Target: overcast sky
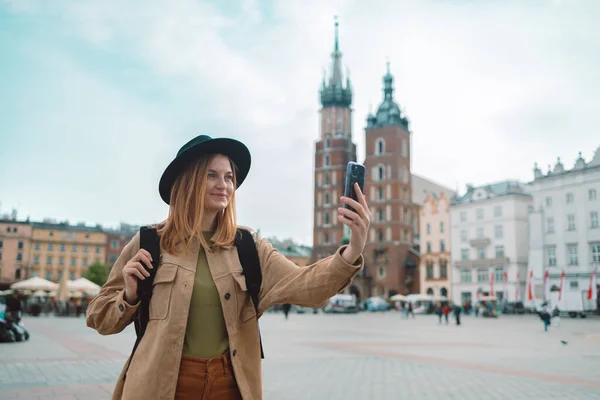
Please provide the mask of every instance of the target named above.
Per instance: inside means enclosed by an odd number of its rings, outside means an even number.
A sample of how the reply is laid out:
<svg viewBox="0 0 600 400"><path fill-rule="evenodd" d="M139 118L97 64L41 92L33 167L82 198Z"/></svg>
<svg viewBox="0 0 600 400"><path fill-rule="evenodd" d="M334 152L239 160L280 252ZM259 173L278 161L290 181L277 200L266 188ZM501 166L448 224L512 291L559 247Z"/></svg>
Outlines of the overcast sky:
<svg viewBox="0 0 600 400"><path fill-rule="evenodd" d="M65 219L116 226L120 221L142 224L163 220L168 210L158 196L158 179L181 145L198 134L235 137L247 143L253 154L252 174L238 193L238 222L270 234L312 244L313 150L318 134L318 91L324 68L329 68L333 39L333 17L338 14L344 66L349 68L354 91L353 137L358 144L359 162L364 160L364 120L371 104L375 110L381 100L381 80L388 58L396 81L396 99L411 119L413 172L463 192L466 183L481 184L507 179L531 180L533 163L537 160L545 171L559 157L569 169L581 150L588 161L600 143L600 23L600 0L447 0L397 1L247 0L211 1L184 0L158 1L0 0L0 213L17 207L20 217Z"/></svg>

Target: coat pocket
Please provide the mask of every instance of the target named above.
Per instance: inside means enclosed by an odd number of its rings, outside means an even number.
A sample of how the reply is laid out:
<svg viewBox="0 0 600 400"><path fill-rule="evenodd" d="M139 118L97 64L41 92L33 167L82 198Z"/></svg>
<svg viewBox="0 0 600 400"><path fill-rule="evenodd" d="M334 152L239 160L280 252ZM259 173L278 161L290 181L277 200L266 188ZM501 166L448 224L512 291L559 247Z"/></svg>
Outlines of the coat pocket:
<svg viewBox="0 0 600 400"><path fill-rule="evenodd" d="M153 284L153 290L149 308L149 320L163 320L167 318L173 286L177 273L178 266L163 264L158 269Z"/></svg>
<svg viewBox="0 0 600 400"><path fill-rule="evenodd" d="M240 322L245 322L251 319L256 316L256 312L252 301L249 293L247 287L245 276L242 272L234 272L233 277L236 283L236 292L238 300L238 306Z"/></svg>

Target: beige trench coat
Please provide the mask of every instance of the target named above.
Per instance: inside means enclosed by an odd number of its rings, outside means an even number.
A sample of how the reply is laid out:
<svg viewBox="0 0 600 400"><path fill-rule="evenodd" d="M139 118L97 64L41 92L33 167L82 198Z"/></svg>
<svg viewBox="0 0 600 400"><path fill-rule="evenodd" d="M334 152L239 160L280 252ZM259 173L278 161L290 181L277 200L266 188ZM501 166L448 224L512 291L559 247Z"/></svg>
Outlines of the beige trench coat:
<svg viewBox="0 0 600 400"><path fill-rule="evenodd" d="M127 400L174 399L199 249L197 242L187 256L183 254L177 256L163 252L155 280L149 312L150 320L145 334L133 358L125 379L123 368L113 393L113 399ZM249 295L236 247L207 253L208 264L220 297L229 340L230 353L237 382L244 400L255 400L262 399L261 363L257 316ZM259 305L259 316L274 304L291 303L307 307L323 307L328 299L346 287L363 266L362 255L355 265L348 264L340 255L345 247L341 247L334 255L306 267L299 267L275 250L270 243L254 234L263 276ZM119 333L131 323L137 308L124 301L124 280L122 276L123 266L139 251L139 233L125 247L111 271L108 280L99 293L89 304L86 315L86 324L103 335ZM277 340L265 336L263 340Z"/></svg>

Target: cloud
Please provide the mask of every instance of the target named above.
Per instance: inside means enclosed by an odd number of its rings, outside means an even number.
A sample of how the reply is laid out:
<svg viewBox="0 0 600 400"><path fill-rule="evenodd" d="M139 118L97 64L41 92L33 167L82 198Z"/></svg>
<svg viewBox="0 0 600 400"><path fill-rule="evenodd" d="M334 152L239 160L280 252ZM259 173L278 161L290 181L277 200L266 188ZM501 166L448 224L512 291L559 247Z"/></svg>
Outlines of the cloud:
<svg viewBox="0 0 600 400"><path fill-rule="evenodd" d="M411 118L413 171L454 188L457 182L485 183L506 178L530 179L533 161L575 157L577 151L591 152L598 144L592 129L599 121L593 106L598 103L599 30L596 23L599 5L592 1L551 2L537 1L442 2L431 0L419 2L302 1L266 2L247 0L226 3L201 1L85 2L58 0L50 4L42 1L3 2L13 15L27 15L35 21L52 21L55 30L44 39L64 57L87 85L123 111L98 107L97 102L81 101L84 91L70 91L74 108L82 109L81 120L97 121L93 115L112 115L111 131L122 140L152 149L156 164L148 181L152 197L161 167L188 138L199 133L236 137L246 142L253 151L253 172L239 194L240 221L270 234L293 237L311 243L312 225L312 176L314 140L318 137L318 87L333 45L333 14L340 16L340 40L344 64L349 67L355 95L353 130L361 161L364 156L364 121L370 105L375 108L381 100L381 79L388 58L396 81L396 98ZM126 221L131 214L139 220L154 218L165 209L155 203L142 213L134 200L127 200L115 207ZM38 101L36 110L42 114L53 113L59 118L69 114L66 107ZM116 185L130 184L134 163L124 164L112 179ZM112 58L111 64L103 68L65 45L71 43L104 60ZM131 132L140 128L161 138L160 146ZM82 124L62 126L67 131L53 133L65 136L82 128ZM66 68L54 87L69 86Z"/></svg>

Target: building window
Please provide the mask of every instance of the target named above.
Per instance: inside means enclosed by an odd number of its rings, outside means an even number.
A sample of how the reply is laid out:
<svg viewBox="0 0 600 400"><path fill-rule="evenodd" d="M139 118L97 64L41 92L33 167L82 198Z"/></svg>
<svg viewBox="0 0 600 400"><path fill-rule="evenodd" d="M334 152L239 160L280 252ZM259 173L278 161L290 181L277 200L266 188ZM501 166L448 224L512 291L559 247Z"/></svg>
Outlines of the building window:
<svg viewBox="0 0 600 400"><path fill-rule="evenodd" d="M324 243L327 244L329 243L329 235L326 231L324 234Z"/></svg>
<svg viewBox="0 0 600 400"><path fill-rule="evenodd" d="M445 242L444 240L440 240L440 252L444 252L446 251L445 246Z"/></svg>
<svg viewBox="0 0 600 400"><path fill-rule="evenodd" d="M440 279L447 279L447 263L445 260L441 260L440 263L439 267L440 271Z"/></svg>
<svg viewBox="0 0 600 400"><path fill-rule="evenodd" d="M504 282L504 272L502 268L496 268L494 271L494 278L495 282Z"/></svg>
<svg viewBox="0 0 600 400"><path fill-rule="evenodd" d="M477 282L480 283L488 282L489 280L489 271L486 269L479 269L481 270L477 270Z"/></svg>
<svg viewBox="0 0 600 400"><path fill-rule="evenodd" d="M469 250L467 249L461 249L461 259L462 261L466 261L469 260Z"/></svg>
<svg viewBox="0 0 600 400"><path fill-rule="evenodd" d="M23 242L24 241L19 241L18 244L18 249L22 250L24 245Z"/></svg>
<svg viewBox="0 0 600 400"><path fill-rule="evenodd" d="M34 248L37 252L38 251L42 248L41 247L40 243L35 243ZM1 241L0 243L0 247L2 247L1 245Z"/></svg>
<svg viewBox="0 0 600 400"><path fill-rule="evenodd" d="M71 258L71 266L76 266L76 258Z"/></svg>
<svg viewBox="0 0 600 400"><path fill-rule="evenodd" d="M444 233L445 227L444 223L442 220L440 223L440 233Z"/></svg>
<svg viewBox="0 0 600 400"><path fill-rule="evenodd" d="M498 205L494 207L494 217L501 217L502 215L502 206L500 205Z"/></svg>
<svg viewBox="0 0 600 400"><path fill-rule="evenodd" d="M575 290L579 288L578 281L570 281L569 284L570 289L571 289Z"/></svg>
<svg viewBox="0 0 600 400"><path fill-rule="evenodd" d="M576 230L575 219L575 215L571 214L569 215L568 216L568 230L570 231L574 231Z"/></svg>
<svg viewBox="0 0 600 400"><path fill-rule="evenodd" d="M83 251L84 253L88 253L88 246L84 246Z"/></svg>
<svg viewBox="0 0 600 400"><path fill-rule="evenodd" d="M54 232L50 231L49 234L49 236L53 237L54 236Z"/></svg>
<svg viewBox="0 0 600 400"><path fill-rule="evenodd" d="M428 241L426 244L427 251L425 252L430 253L432 252L431 242Z"/></svg>
<svg viewBox="0 0 600 400"><path fill-rule="evenodd" d="M39 265L39 256L34 256L34 264Z"/></svg>
<svg viewBox="0 0 600 400"><path fill-rule="evenodd" d="M54 247L52 243L48 244L48 251L53 251Z"/></svg>
<svg viewBox="0 0 600 400"><path fill-rule="evenodd" d="M77 245L73 245L72 248L72 252L77 252L78 248L77 249Z"/></svg>
<svg viewBox="0 0 600 400"><path fill-rule="evenodd" d="M461 240L461 242L466 243L468 239L467 238L468 232L465 230L461 230L460 234Z"/></svg>
<svg viewBox="0 0 600 400"><path fill-rule="evenodd" d="M119 245L119 241L117 240L112 240L111 243L111 248L114 249L118 249Z"/></svg>
<svg viewBox="0 0 600 400"><path fill-rule="evenodd" d="M378 221L381 222L385 221L384 220L384 213L383 209L379 208L377 213L378 217Z"/></svg>
<svg viewBox="0 0 600 400"><path fill-rule="evenodd" d="M480 208L476 210L476 219L478 220L482 220L484 217L484 209Z"/></svg>
<svg viewBox="0 0 600 400"><path fill-rule="evenodd" d="M429 223L426 225L426 233L429 234L431 233L431 227Z"/></svg>
<svg viewBox="0 0 600 400"><path fill-rule="evenodd" d="M546 249L546 262L548 266L556 266L556 246L547 246Z"/></svg>
<svg viewBox="0 0 600 400"><path fill-rule="evenodd" d="M324 215L324 225L326 226L330 225L330 216L329 212L325 212Z"/></svg>
<svg viewBox="0 0 600 400"><path fill-rule="evenodd" d="M572 245L567 245L568 265L573 266L579 265L578 264L578 259L577 244L570 244Z"/></svg>
<svg viewBox="0 0 600 400"><path fill-rule="evenodd" d="M113 255L109 258L111 259L109 260L111 265L115 263L117 261L118 257L119 256Z"/></svg>
<svg viewBox="0 0 600 400"><path fill-rule="evenodd" d="M47 259L47 265L52 265L52 256L48 256Z"/></svg>
<svg viewBox="0 0 600 400"><path fill-rule="evenodd" d="M504 246L502 245L498 246L495 246L495 258L500 259L505 257L505 255Z"/></svg>
<svg viewBox="0 0 600 400"><path fill-rule="evenodd" d="M384 266L380 266L378 273L379 271L379 277L384 277L385 275L385 270Z"/></svg>
<svg viewBox="0 0 600 400"><path fill-rule="evenodd" d="M325 148L328 149L331 147L331 140L330 138L326 138L325 143Z"/></svg>
<svg viewBox="0 0 600 400"><path fill-rule="evenodd" d="M495 237L496 239L500 239L503 238L503 226L501 225L496 225L495 228Z"/></svg>
<svg viewBox="0 0 600 400"><path fill-rule="evenodd" d="M595 229L599 227L599 225L598 212L595 211L590 213L591 224L591 228Z"/></svg>
<svg viewBox="0 0 600 400"><path fill-rule="evenodd" d="M554 218L547 218L547 233L554 233Z"/></svg>
<svg viewBox="0 0 600 400"><path fill-rule="evenodd" d="M546 205L547 207L551 207L552 205L552 198L548 196L547 198L546 196Z"/></svg>
<svg viewBox="0 0 600 400"><path fill-rule="evenodd" d="M433 279L434 277L434 268L433 263L429 262L428 262L426 266L426 278L429 279Z"/></svg>
<svg viewBox="0 0 600 400"><path fill-rule="evenodd" d="M83 258L82 263L83 266L86 267L88 266L88 260L87 258Z"/></svg>
<svg viewBox="0 0 600 400"><path fill-rule="evenodd" d="M403 139L402 142L402 157L407 158L408 156L408 147L406 139Z"/></svg>
<svg viewBox="0 0 600 400"><path fill-rule="evenodd" d="M324 160L324 164L325 166L329 166L330 164L330 157L329 155L325 155Z"/></svg>
<svg viewBox="0 0 600 400"><path fill-rule="evenodd" d="M22 253L17 253L16 260L18 261L22 261Z"/></svg>
<svg viewBox="0 0 600 400"><path fill-rule="evenodd" d="M381 155L385 153L385 143L384 139L380 138L376 140L376 155Z"/></svg>
<svg viewBox="0 0 600 400"><path fill-rule="evenodd" d="M75 280L75 272L71 272L70 274L70 278L71 280Z"/></svg>
<svg viewBox="0 0 600 400"><path fill-rule="evenodd" d="M383 187L379 187L378 190L378 200L384 200L384 198Z"/></svg>
<svg viewBox="0 0 600 400"><path fill-rule="evenodd" d="M59 257L59 265L64 265L64 257Z"/></svg>
<svg viewBox="0 0 600 400"><path fill-rule="evenodd" d="M384 166L378 166L377 169L378 179L379 181L383 181L385 178L385 170Z"/></svg>
<svg viewBox="0 0 600 400"><path fill-rule="evenodd" d="M461 223L465 223L467 220L467 215L466 211L461 211L459 215L460 221Z"/></svg>
<svg viewBox="0 0 600 400"><path fill-rule="evenodd" d="M383 242L384 238L384 235L383 230L379 229L378 232L378 240L379 242Z"/></svg>
<svg viewBox="0 0 600 400"><path fill-rule="evenodd" d="M463 283L472 283L472 274L471 270L467 269L464 269L460 271L460 282Z"/></svg>
<svg viewBox="0 0 600 400"><path fill-rule="evenodd" d="M61 252L64 252L66 250L66 246L63 244L61 244L60 249Z"/></svg>
<svg viewBox="0 0 600 400"><path fill-rule="evenodd" d="M325 185L330 185L330 174L331 173L327 172L325 174Z"/></svg>
<svg viewBox="0 0 600 400"><path fill-rule="evenodd" d="M600 242L596 242L598 243L591 243L590 245L592 256L592 262L596 264L600 264Z"/></svg>
<svg viewBox="0 0 600 400"><path fill-rule="evenodd" d="M484 247L480 247L476 250L478 250L478 258L481 259L485 259L486 257L486 248Z"/></svg>
<svg viewBox="0 0 600 400"><path fill-rule="evenodd" d="M567 193L566 196L566 203L568 204L572 204L574 201L574 197L573 193Z"/></svg>
<svg viewBox="0 0 600 400"><path fill-rule="evenodd" d="M476 236L479 240L480 239L484 237L484 231L483 227L478 227L476 230Z"/></svg>
<svg viewBox="0 0 600 400"><path fill-rule="evenodd" d="M597 193L596 189L589 189L588 196L589 196L589 200L592 201L597 199Z"/></svg>

